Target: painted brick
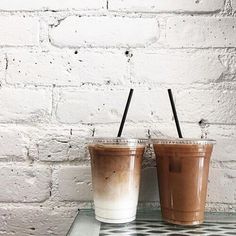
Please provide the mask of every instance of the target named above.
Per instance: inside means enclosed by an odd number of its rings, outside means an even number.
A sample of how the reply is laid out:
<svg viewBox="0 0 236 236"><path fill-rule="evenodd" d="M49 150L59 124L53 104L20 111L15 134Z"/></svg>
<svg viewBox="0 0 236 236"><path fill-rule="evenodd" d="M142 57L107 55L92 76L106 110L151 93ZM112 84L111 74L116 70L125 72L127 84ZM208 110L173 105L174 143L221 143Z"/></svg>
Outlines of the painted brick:
<svg viewBox="0 0 236 236"><path fill-rule="evenodd" d="M52 44L61 47L76 47L81 46L85 47L89 46L96 47L143 47L151 44L157 41L159 37L159 33L158 24L157 20L152 18L133 18L111 17L79 17L71 16L62 21L59 25L52 28L50 33L50 37Z"/></svg>
<svg viewBox="0 0 236 236"><path fill-rule="evenodd" d="M91 173L90 167L87 167L70 166L66 167L63 167L59 170L58 175L59 182L58 187L58 189L61 199L68 201L86 201L91 200L93 199L92 194Z"/></svg>
<svg viewBox="0 0 236 236"><path fill-rule="evenodd" d="M212 156L212 161L217 163L217 165L227 165L230 169L234 169L235 152L236 132L236 125L227 125L211 124L202 131L207 133L207 138L216 140L216 145L214 145ZM169 137L176 138L177 134L175 122L173 121L169 123L159 123L158 125L154 124L150 126L139 128L129 125L125 127L124 132L124 136L132 137L144 137L147 133L148 127L151 131L152 138L158 138L162 137L164 138ZM180 123L183 135L186 138L192 138L201 139L202 130L196 121L193 123L186 123L182 122ZM96 133L98 137L103 135L102 133L104 129L106 131L105 135L109 134L107 130L103 127L98 127ZM142 131L139 134L138 131ZM138 135L134 134L138 133Z"/></svg>
<svg viewBox="0 0 236 236"><path fill-rule="evenodd" d="M0 175L1 177L0 188L5 190L0 192L0 202L42 202L49 198L50 194L50 186L51 178L50 169L43 167L19 167L14 166L8 167L0 167Z"/></svg>
<svg viewBox="0 0 236 236"><path fill-rule="evenodd" d="M158 185L157 180L157 169L152 167L153 168L146 168L142 170L141 181L140 188L139 201L144 202L155 202L159 201Z"/></svg>
<svg viewBox="0 0 236 236"><path fill-rule="evenodd" d="M236 0L232 0L232 5L233 11L236 11Z"/></svg>
<svg viewBox="0 0 236 236"><path fill-rule="evenodd" d="M0 57L0 82L3 81L4 81L5 77L6 63L5 55L2 54Z"/></svg>
<svg viewBox="0 0 236 236"><path fill-rule="evenodd" d="M137 129L137 125L132 123L128 123L130 122L126 123L122 133L122 136L127 137L146 137L148 128L149 126L144 125L146 124L140 125ZM102 124L95 125L93 126L95 129L95 136L98 137L109 137L114 135L112 134L118 133L119 125L116 123L112 124L108 124L110 125ZM127 118L128 120L128 117Z"/></svg>
<svg viewBox="0 0 236 236"><path fill-rule="evenodd" d="M143 123L137 126L137 123L132 122L126 123L125 127L122 134L125 137L148 137L148 130L149 128L152 138L164 138L169 137L176 138L177 132L174 120L170 120L169 122L147 123ZM217 140L217 144L222 142L223 143L227 142L227 139L231 144L230 140L235 140L236 136L236 125L219 125L210 124L207 128L202 131L206 131L208 135L207 136L208 138ZM198 122L189 123L181 122L180 126L181 125L183 136L187 138L195 138L200 139L202 134L200 126ZM93 126L95 129L95 137L108 137L113 135L114 130L118 132L119 125L115 123L109 125L105 124L97 124ZM166 107L166 112L171 112L170 107ZM220 144L216 146L222 146ZM235 153L232 151L232 155ZM229 159L231 158L229 155Z"/></svg>
<svg viewBox="0 0 236 236"><path fill-rule="evenodd" d="M39 43L39 20L35 18L29 17L9 16L1 16L0 19L0 26L1 30L0 39L0 46L31 46L38 45Z"/></svg>
<svg viewBox="0 0 236 236"><path fill-rule="evenodd" d="M236 36L236 19L232 17L217 18L203 17L172 17L167 20L166 33L166 40L167 44L171 47L181 48L184 47L189 48L193 48L224 47L236 47L236 41L234 40Z"/></svg>
<svg viewBox="0 0 236 236"><path fill-rule="evenodd" d="M191 89L193 90L187 90L179 92L181 93L176 93L176 104L180 120L190 122L188 121L194 122L198 122L202 119L208 120L208 122L213 123L222 123L227 124L236 123L236 110L231 109L236 106L236 99L235 101L236 91L234 90L197 90Z"/></svg>
<svg viewBox="0 0 236 236"><path fill-rule="evenodd" d="M236 172L235 170L223 169L216 169L212 168L210 169L209 180L208 193L208 197L207 201L210 202L234 203L236 203L236 198L235 200L236 192Z"/></svg>
<svg viewBox="0 0 236 236"><path fill-rule="evenodd" d="M18 161L23 160L26 158L27 154L27 142L24 137L20 131L21 130L14 129L7 127L0 127L0 160L14 160Z"/></svg>
<svg viewBox="0 0 236 236"><path fill-rule="evenodd" d="M36 89L38 90L32 89L20 88L18 89L6 87L0 88L0 104L1 108L0 115L0 122L16 122L14 121L21 122L25 121L32 122L41 122L49 119L51 110L51 90Z"/></svg>
<svg viewBox="0 0 236 236"><path fill-rule="evenodd" d="M57 128L56 130L47 129L42 132L35 137L31 137L31 144L29 150L29 155L32 159L40 161L47 161L45 162L51 161L55 162L87 159L87 151L85 143L86 143L85 137L89 137L89 132L84 130L67 129L67 130Z"/></svg>
<svg viewBox="0 0 236 236"><path fill-rule="evenodd" d="M62 123L72 124L83 123L100 123L104 124L117 122L118 124L121 119L126 101L128 90L122 91L75 91L65 90L61 93L61 97L57 105L56 118ZM167 93L165 89L147 90L136 89L134 93L127 118L127 122L145 122L149 123L156 122L171 121L172 116L170 111L166 111L167 106L170 110L170 106ZM110 135L116 135L115 133Z"/></svg>
<svg viewBox="0 0 236 236"><path fill-rule="evenodd" d="M32 235L43 236L49 236L53 235L58 236L66 235L73 221L76 214L76 208L66 208L56 209L44 207L41 208L37 207L26 206L24 207L0 207L0 235L9 236L28 236Z"/></svg>
<svg viewBox="0 0 236 236"><path fill-rule="evenodd" d="M48 10L69 10L73 9L78 10L90 10L102 8L103 4L104 6L104 1L102 0L88 0L84 1L80 0L69 0L66 2L62 0L39 0L35 2L33 2L30 0L21 0L21 3L17 0L12 0L10 5L8 0L2 0L0 3L0 10L11 11L21 11Z"/></svg>
<svg viewBox="0 0 236 236"><path fill-rule="evenodd" d="M227 161L227 162L234 161L235 159L236 147L235 142L236 144L236 139L234 138L222 138L220 139L218 138L216 139L217 143L214 149L215 149L214 152L213 160L220 161L220 162Z"/></svg>
<svg viewBox="0 0 236 236"><path fill-rule="evenodd" d="M219 55L211 52L207 53L200 53L184 52L172 50L160 50L155 53L151 52L152 53L135 53L131 60L133 65L131 70L134 83L149 84L148 85L169 83L170 84L180 84L203 83L205 84L213 82L217 82L221 75L226 69L218 59Z"/></svg>
<svg viewBox="0 0 236 236"><path fill-rule="evenodd" d="M26 53L22 52L20 53L8 54L8 71L7 69L6 79L8 83L13 84L51 85L53 84L57 85L80 86L84 84L119 84L125 81L127 77L127 59L124 52L114 51L116 52L108 51L92 52L76 51L79 53L74 55L74 51L69 51L66 53L56 53L52 52L42 53Z"/></svg>
<svg viewBox="0 0 236 236"><path fill-rule="evenodd" d="M174 0L176 1L168 0L158 0L160 1L152 0L143 1L141 0L109 0L109 10L121 11L140 12L186 12L184 11L191 12L207 12L218 11L222 9L224 4L224 0L205 0L201 1L187 0Z"/></svg>

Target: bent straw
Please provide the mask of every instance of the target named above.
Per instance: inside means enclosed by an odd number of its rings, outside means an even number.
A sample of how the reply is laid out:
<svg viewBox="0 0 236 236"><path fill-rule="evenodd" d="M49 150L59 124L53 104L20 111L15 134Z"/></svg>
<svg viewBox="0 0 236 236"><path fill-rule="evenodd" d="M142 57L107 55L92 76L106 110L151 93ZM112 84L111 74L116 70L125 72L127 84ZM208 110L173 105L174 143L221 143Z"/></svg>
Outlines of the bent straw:
<svg viewBox="0 0 236 236"><path fill-rule="evenodd" d="M125 108L122 119L120 125L120 126L117 137L121 137L121 136L125 122L129 107L133 93L133 89L130 89L129 94Z"/></svg>
<svg viewBox="0 0 236 236"><path fill-rule="evenodd" d="M183 138L181 131L181 128L180 127L178 118L176 110L175 105L173 98L172 92L171 89L168 89L168 92L171 105L173 114L174 116L176 126L179 138Z"/></svg>

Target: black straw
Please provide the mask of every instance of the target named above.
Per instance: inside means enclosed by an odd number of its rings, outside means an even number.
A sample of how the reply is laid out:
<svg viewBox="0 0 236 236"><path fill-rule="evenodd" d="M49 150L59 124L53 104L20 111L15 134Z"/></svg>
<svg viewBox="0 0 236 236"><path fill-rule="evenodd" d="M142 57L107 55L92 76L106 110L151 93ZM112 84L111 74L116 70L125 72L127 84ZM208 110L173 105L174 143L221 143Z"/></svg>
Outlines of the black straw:
<svg viewBox="0 0 236 236"><path fill-rule="evenodd" d="M133 93L133 89L130 89L129 94L125 108L121 122L117 137L121 137L121 136L123 129L126 119L126 118L128 111L131 100Z"/></svg>
<svg viewBox="0 0 236 236"><path fill-rule="evenodd" d="M173 98L172 92L171 89L168 89L168 92L171 105L173 114L174 116L175 121L178 134L179 138L183 138L180 127L178 118L176 110L175 105Z"/></svg>

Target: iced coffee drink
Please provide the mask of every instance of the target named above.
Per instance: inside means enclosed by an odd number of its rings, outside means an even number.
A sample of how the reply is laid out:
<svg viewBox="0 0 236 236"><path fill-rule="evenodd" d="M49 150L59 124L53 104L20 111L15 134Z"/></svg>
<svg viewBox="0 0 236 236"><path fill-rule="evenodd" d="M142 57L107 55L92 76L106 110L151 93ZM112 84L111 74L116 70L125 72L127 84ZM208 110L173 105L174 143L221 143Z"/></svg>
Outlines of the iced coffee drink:
<svg viewBox="0 0 236 236"><path fill-rule="evenodd" d="M114 223L123 223L133 221L135 218L138 199L141 171L142 157L144 152L146 140L117 138L111 139L110 138L104 139L96 138L91 140L91 143L88 145L91 158L92 178L95 211L96 219L103 222Z"/></svg>
<svg viewBox="0 0 236 236"><path fill-rule="evenodd" d="M201 224L204 219L204 214L207 189L209 166L214 140L175 139L153 139L153 144L157 162L158 183L159 187L160 199L163 220L171 223L183 225L194 225Z"/></svg>

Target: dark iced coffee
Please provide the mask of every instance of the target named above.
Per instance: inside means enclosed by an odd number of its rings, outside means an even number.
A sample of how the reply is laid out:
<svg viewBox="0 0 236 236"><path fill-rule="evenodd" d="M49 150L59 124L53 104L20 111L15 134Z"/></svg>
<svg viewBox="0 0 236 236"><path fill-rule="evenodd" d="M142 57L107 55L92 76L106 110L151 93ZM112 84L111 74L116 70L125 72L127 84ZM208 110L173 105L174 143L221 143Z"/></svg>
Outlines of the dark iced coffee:
<svg viewBox="0 0 236 236"><path fill-rule="evenodd" d="M93 139L93 142L88 146L91 158L92 176L93 189L96 219L97 219L103 222L118 223L122 223L129 222L135 219L139 190L141 171L142 158L145 147L145 140L116 138L114 139Z"/></svg>
<svg viewBox="0 0 236 236"><path fill-rule="evenodd" d="M192 225L201 224L204 219L205 202L206 200L209 164L214 142L216 141L208 140L189 140L185 139L169 140L160 139L158 140L153 140L153 144L157 162L158 181L162 214L164 220L171 223L183 225Z"/></svg>

